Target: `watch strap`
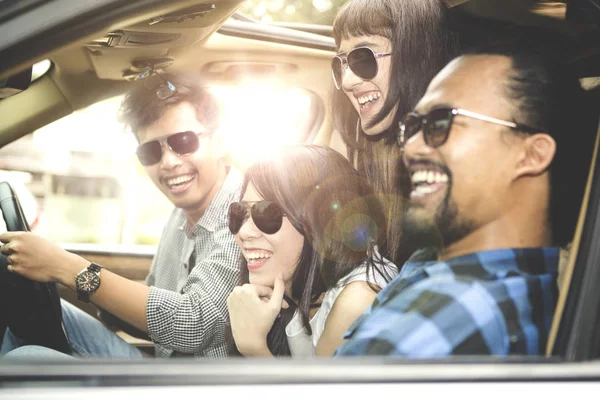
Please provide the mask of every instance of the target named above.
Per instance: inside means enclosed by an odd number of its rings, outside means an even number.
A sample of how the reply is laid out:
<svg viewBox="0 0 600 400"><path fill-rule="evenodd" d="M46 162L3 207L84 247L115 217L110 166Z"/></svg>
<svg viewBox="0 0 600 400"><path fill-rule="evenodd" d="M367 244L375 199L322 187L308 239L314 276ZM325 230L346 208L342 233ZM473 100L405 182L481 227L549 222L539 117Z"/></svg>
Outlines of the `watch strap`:
<svg viewBox="0 0 600 400"><path fill-rule="evenodd" d="M77 294L78 300L88 303L89 303L90 300L92 295L98 290L99 286L99 284L97 289L90 293L82 291L78 286L77 289ZM77 275L76 280L77 282L77 278L82 272L86 271L91 272L100 275L100 272L102 268L99 264L91 263L87 268L83 270Z"/></svg>
<svg viewBox="0 0 600 400"><path fill-rule="evenodd" d="M90 271L96 273L100 273L100 271L102 268L103 267L99 265L92 262L87 268L89 272Z"/></svg>

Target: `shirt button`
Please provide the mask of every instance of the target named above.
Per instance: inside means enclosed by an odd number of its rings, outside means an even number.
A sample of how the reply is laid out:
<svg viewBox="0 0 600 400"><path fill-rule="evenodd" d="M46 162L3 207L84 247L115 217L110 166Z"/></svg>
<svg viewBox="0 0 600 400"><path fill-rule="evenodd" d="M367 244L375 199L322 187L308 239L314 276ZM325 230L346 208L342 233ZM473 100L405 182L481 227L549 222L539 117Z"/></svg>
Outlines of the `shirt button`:
<svg viewBox="0 0 600 400"><path fill-rule="evenodd" d="M511 335L510 338L511 343L517 343L519 340L518 336L516 335Z"/></svg>

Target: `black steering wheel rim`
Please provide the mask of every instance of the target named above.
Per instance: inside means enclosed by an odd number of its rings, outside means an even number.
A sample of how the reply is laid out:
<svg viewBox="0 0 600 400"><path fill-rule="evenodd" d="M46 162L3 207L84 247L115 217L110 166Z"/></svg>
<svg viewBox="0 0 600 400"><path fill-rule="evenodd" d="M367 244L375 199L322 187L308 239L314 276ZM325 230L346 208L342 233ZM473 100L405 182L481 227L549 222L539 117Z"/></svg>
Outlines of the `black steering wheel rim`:
<svg viewBox="0 0 600 400"><path fill-rule="evenodd" d="M7 270L8 263L6 257L0 254L0 301L4 304L0 306L6 325L14 335L29 345L38 345L54 349L67 354L71 354L71 349L62 324L62 310L55 282L41 283L24 278ZM8 231L31 231L15 191L8 182L0 182L0 209Z"/></svg>

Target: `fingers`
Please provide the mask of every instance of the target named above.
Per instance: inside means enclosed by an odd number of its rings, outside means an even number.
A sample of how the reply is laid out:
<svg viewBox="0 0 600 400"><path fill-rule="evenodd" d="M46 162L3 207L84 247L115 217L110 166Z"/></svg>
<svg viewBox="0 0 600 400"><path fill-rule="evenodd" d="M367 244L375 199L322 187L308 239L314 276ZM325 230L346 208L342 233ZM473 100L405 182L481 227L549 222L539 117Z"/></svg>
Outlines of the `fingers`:
<svg viewBox="0 0 600 400"><path fill-rule="evenodd" d="M18 235L22 233L23 232L8 232L8 231L0 234L0 242L5 243L7 243L15 239Z"/></svg>
<svg viewBox="0 0 600 400"><path fill-rule="evenodd" d="M10 272L15 273L17 268L15 264L15 260L13 259L14 255L10 255L6 257L7 269Z"/></svg>
<svg viewBox="0 0 600 400"><path fill-rule="evenodd" d="M281 308L284 301L283 298L285 287L282 274L280 272L275 279L274 285L273 292L269 301L270 304L275 307Z"/></svg>
<svg viewBox="0 0 600 400"><path fill-rule="evenodd" d="M270 304L279 309L281 308L285 309L289 308L288 301L284 300L285 286L282 274L278 274L274 282L274 288L266 286L251 284L243 284L245 285L235 287L232 292L228 297L228 304L232 304L233 301L247 301L251 299L258 300L264 303Z"/></svg>
<svg viewBox="0 0 600 400"><path fill-rule="evenodd" d="M273 289L267 286L257 285L248 284L248 286L251 286L259 297L264 298L269 298L271 297L273 293Z"/></svg>
<svg viewBox="0 0 600 400"><path fill-rule="evenodd" d="M0 247L0 253L4 255L8 256L15 253L16 251L13 243L10 242L5 244Z"/></svg>

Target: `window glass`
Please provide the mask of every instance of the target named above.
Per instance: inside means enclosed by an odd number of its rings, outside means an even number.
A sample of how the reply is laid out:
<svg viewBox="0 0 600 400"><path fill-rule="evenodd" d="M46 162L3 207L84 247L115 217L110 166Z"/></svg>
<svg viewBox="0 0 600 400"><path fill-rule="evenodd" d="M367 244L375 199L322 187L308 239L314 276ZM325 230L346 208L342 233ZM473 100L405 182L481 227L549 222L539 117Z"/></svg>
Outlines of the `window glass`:
<svg viewBox="0 0 600 400"><path fill-rule="evenodd" d="M259 22L269 23L276 22L303 23L325 25L332 25L336 12L347 0L246 0L237 12Z"/></svg>
<svg viewBox="0 0 600 400"><path fill-rule="evenodd" d="M156 189L135 157L136 140L117 120L117 113L122 97L116 97L95 104L52 123L0 149L0 179L11 182L21 200L26 216L33 230L55 242L72 243L124 244L156 244L172 207L169 201ZM221 103L221 132L229 148L233 163L243 168L254 159L275 150L282 145L306 141L317 128L320 103L313 94L299 89L280 89L263 85L259 89L251 86L216 87L212 89Z"/></svg>

